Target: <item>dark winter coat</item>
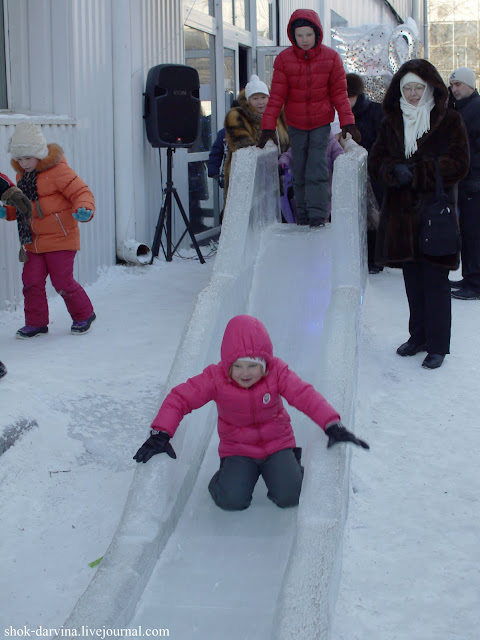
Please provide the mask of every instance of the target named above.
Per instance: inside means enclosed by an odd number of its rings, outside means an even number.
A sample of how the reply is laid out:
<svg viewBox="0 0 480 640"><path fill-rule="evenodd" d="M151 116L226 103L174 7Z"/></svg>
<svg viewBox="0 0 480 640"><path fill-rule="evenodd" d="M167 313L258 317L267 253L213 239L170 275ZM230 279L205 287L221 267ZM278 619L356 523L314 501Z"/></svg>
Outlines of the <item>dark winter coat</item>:
<svg viewBox="0 0 480 640"><path fill-rule="evenodd" d="M208 177L218 176L220 174L222 163L226 154L226 131L224 127L218 131L217 136L209 154L207 165Z"/></svg>
<svg viewBox="0 0 480 640"><path fill-rule="evenodd" d="M369 153L378 135L383 117L383 109L381 104L370 100L365 93L358 95L357 100L352 110L355 117L355 123L361 135L361 144ZM384 189L382 185L371 178L371 186L379 207L382 201Z"/></svg>
<svg viewBox="0 0 480 640"><path fill-rule="evenodd" d="M354 124L355 120L348 99L345 71L339 54L332 49L322 44L323 30L319 17L314 10L300 9L293 12L289 20L288 33L292 46L284 50L275 58L272 82L268 104L262 118L262 129L270 130L275 129L275 122L284 104L286 124L302 130L311 130L331 123L334 119L336 109L339 115L340 125ZM291 23L299 19L305 19L312 23L319 34L317 45L306 51L297 46Z"/></svg>
<svg viewBox="0 0 480 640"><path fill-rule="evenodd" d="M437 257L424 256L419 249L419 224L421 213L435 192L436 181L435 158L439 160L440 171L452 208L456 208L456 185L468 173L469 159L467 134L461 117L454 111L446 108L448 93L447 88L434 66L424 60L417 59L406 62L394 76L383 101L384 119L377 139L373 146L368 159L369 170L373 178L384 185L385 191L377 236L376 263L380 265L399 266L403 263L422 259L455 270L459 262L459 254ZM405 156L403 115L400 106L400 79L408 72L415 73L433 87L435 105L430 114L430 130L417 140L418 150L407 160ZM397 163L406 163L413 173L413 181L409 186L400 187L392 172Z"/></svg>
<svg viewBox="0 0 480 640"><path fill-rule="evenodd" d="M245 96L245 89L238 94L238 106L232 107L226 115L225 120L226 138L229 148L224 166L225 180L225 188L224 197L226 198L228 187L232 155L238 149L256 145L258 141L261 131L260 125L262 116L250 107L250 105ZM290 145L283 114L281 114L276 121L272 129L276 129L279 146L279 153L286 151Z"/></svg>
<svg viewBox="0 0 480 640"><path fill-rule="evenodd" d="M262 459L283 449L296 447L290 418L283 404L282 396L293 406L307 415L324 430L341 419L338 413L313 386L303 381L281 360L273 355L273 346L267 330L261 322L252 316L240 315L231 319L226 327L221 347L221 361L208 367L200 374L177 386L168 394L151 426L172 436L184 416L212 401L216 402L218 414L219 451L220 457L236 455ZM234 381L230 374L231 364L243 357L262 357L266 362L266 375L250 388L243 388Z"/></svg>
<svg viewBox="0 0 480 640"><path fill-rule="evenodd" d="M480 96L476 89L469 97L459 100L453 102L453 108L459 112L462 117L466 127L469 141L470 159L470 169L466 178L459 184L459 188L467 192L480 192Z"/></svg>

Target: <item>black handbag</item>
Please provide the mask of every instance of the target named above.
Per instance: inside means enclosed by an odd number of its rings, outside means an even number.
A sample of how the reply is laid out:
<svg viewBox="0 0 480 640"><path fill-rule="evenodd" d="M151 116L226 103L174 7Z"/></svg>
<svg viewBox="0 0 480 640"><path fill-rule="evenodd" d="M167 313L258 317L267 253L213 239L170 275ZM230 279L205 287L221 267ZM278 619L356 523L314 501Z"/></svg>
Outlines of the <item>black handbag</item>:
<svg viewBox="0 0 480 640"><path fill-rule="evenodd" d="M438 159L435 160L436 174L436 191L430 202L425 208L421 215L419 234L419 243L421 252L428 256L444 256L454 254L460 249L460 239L459 228L456 214L450 206L448 198L444 190L443 181L440 172Z"/></svg>

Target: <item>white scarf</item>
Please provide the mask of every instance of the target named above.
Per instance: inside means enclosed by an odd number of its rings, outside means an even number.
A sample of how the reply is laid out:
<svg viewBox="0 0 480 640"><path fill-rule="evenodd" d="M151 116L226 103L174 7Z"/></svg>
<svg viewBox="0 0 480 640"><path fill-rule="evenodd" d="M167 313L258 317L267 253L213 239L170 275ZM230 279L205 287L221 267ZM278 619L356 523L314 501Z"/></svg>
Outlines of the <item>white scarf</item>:
<svg viewBox="0 0 480 640"><path fill-rule="evenodd" d="M418 147L417 140L430 130L430 113L435 105L433 94L433 87L415 74L409 72L402 77L400 83L400 88L402 95L400 99L400 106L403 114L404 132L405 157L408 158L416 152ZM403 86L409 82L422 83L426 88L417 106L409 104L403 95Z"/></svg>

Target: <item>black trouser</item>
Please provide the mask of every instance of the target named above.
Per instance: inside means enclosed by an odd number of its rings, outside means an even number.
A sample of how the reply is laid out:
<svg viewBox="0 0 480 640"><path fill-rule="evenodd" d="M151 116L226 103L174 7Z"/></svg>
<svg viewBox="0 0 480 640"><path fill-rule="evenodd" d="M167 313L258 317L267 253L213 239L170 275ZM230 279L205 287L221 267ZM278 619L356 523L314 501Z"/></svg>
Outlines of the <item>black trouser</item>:
<svg viewBox="0 0 480 640"><path fill-rule="evenodd" d="M225 510L242 510L248 508L251 502L254 488L261 474L268 489L267 497L280 507L290 507L298 505L303 477L303 468L300 464L301 449L297 448L282 449L264 459L259 459L242 456L228 456L221 459L220 469L213 476L208 487L211 495L217 506Z"/></svg>
<svg viewBox="0 0 480 640"><path fill-rule="evenodd" d="M480 292L480 192L470 193L463 191L459 189L458 203L460 215L459 220L462 244L461 254L462 266L462 275L466 288L470 288L476 292Z"/></svg>
<svg viewBox="0 0 480 640"><path fill-rule="evenodd" d="M451 327L451 292L448 278L449 272L447 268L436 266L424 261L404 263L403 268L404 282L410 310L409 328L410 334L409 342L419 345L426 344L427 353L442 354L449 354Z"/></svg>

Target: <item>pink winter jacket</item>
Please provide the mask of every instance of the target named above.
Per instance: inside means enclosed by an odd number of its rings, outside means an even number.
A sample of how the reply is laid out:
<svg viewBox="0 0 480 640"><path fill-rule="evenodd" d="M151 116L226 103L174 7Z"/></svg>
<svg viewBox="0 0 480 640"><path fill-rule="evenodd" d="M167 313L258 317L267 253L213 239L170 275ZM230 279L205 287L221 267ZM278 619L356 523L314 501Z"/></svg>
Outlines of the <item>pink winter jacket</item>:
<svg viewBox="0 0 480 640"><path fill-rule="evenodd" d="M151 426L172 436L185 415L213 400L217 405L218 414L219 452L220 457L239 455L262 459L280 450L296 446L290 418L283 405L282 396L290 404L307 415L323 429L341 420L338 413L313 386L303 381L281 360L273 356L273 347L267 331L262 323L252 316L240 315L231 319L226 327L221 347L221 361L208 367L200 374L173 388L167 396ZM240 357L260 357L266 360L266 375L252 387L246 389L239 386L229 375L230 366Z"/></svg>

